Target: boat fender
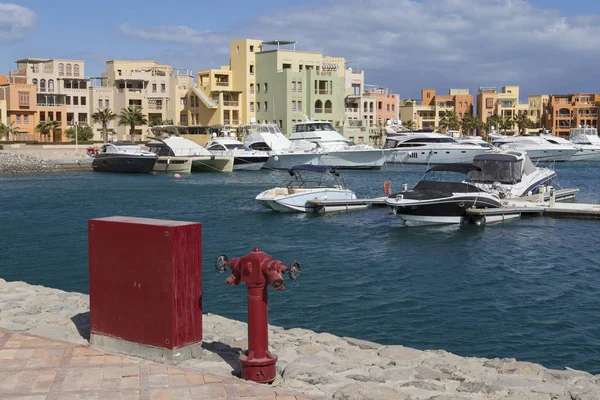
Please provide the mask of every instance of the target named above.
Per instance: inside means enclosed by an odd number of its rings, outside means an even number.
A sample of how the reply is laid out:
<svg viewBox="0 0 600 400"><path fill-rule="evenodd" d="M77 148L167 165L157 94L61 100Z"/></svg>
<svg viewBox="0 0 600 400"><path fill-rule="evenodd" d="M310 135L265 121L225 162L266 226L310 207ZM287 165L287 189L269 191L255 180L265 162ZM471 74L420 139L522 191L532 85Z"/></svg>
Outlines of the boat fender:
<svg viewBox="0 0 600 400"><path fill-rule="evenodd" d="M387 197L388 196L391 194L391 182L387 180L385 181L384 182L384 193Z"/></svg>

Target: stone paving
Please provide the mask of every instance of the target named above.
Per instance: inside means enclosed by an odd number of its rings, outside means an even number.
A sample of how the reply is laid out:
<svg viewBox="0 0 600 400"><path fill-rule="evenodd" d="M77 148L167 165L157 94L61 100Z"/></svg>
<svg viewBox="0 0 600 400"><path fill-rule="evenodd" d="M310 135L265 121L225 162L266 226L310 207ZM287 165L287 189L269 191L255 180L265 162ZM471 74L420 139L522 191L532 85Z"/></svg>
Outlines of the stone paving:
<svg viewBox="0 0 600 400"><path fill-rule="evenodd" d="M106 353L83 346L0 329L0 398L15 400L33 399L62 400L80 399L91 400L135 399L146 400L186 399L303 400L309 400L309 397L288 394L277 388L242 381L238 379L222 377L125 356Z"/></svg>

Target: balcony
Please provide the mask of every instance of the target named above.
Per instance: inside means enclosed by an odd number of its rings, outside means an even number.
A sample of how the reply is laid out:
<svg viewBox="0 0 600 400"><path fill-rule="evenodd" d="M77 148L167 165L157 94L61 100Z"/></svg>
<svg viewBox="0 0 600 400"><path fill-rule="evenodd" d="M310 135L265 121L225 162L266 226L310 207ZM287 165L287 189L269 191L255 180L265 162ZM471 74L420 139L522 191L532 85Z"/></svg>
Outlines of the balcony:
<svg viewBox="0 0 600 400"><path fill-rule="evenodd" d="M323 108L315 108L315 113L323 113Z"/></svg>
<svg viewBox="0 0 600 400"><path fill-rule="evenodd" d="M316 88L315 93L316 94L331 94L331 92L329 90L325 89L319 89L317 90Z"/></svg>
<svg viewBox="0 0 600 400"><path fill-rule="evenodd" d="M229 85L229 83L227 82L216 82L216 86L224 87L228 87Z"/></svg>
<svg viewBox="0 0 600 400"><path fill-rule="evenodd" d="M224 119L224 125L239 125L239 119Z"/></svg>
<svg viewBox="0 0 600 400"><path fill-rule="evenodd" d="M572 116L569 114L557 114L557 117L560 118L569 118Z"/></svg>
<svg viewBox="0 0 600 400"><path fill-rule="evenodd" d="M239 101L223 101L223 105L225 106L234 107L238 107L239 105Z"/></svg>
<svg viewBox="0 0 600 400"><path fill-rule="evenodd" d="M355 113L359 112L359 108L346 108L345 111L347 112L351 112Z"/></svg>
<svg viewBox="0 0 600 400"><path fill-rule="evenodd" d="M67 120L66 124L68 125L66 126L75 126L75 121L71 120ZM87 121L80 121L76 124L79 126L86 126L88 125Z"/></svg>
<svg viewBox="0 0 600 400"><path fill-rule="evenodd" d="M324 108L324 112L327 113L332 113L332 108Z"/></svg>
<svg viewBox="0 0 600 400"><path fill-rule="evenodd" d="M42 107L62 107L66 105L64 104L46 103L41 103L39 102L38 101L37 106Z"/></svg>

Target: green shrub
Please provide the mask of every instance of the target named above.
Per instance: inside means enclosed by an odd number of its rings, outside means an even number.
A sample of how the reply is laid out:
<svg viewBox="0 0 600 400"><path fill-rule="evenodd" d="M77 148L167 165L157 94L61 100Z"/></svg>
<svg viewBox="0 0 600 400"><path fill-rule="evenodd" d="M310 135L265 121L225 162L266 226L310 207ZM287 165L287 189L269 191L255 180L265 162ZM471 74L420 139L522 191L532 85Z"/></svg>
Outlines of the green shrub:
<svg viewBox="0 0 600 400"><path fill-rule="evenodd" d="M94 134L93 130L91 127L87 126L82 126L77 128L77 137L78 141L87 141L93 138ZM70 139L75 140L75 129L76 128L73 127L69 128L65 131L65 135Z"/></svg>

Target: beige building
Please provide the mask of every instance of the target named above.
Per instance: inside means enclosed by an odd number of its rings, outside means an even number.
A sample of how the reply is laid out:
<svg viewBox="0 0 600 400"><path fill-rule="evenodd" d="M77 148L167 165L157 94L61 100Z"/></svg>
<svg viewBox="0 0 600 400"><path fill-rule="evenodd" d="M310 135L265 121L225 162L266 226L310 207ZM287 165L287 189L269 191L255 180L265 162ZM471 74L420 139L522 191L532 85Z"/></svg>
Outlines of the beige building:
<svg viewBox="0 0 600 400"><path fill-rule="evenodd" d="M514 119L517 115L525 113L529 116L529 103L519 103L520 90L519 86L503 86L500 92L495 87L481 87L478 89L477 102L477 111L483 123L486 123L487 119L496 113L506 119ZM516 131L517 127L515 123L511 130Z"/></svg>
<svg viewBox="0 0 600 400"><path fill-rule="evenodd" d="M240 114L241 107L240 104L241 90L233 90L233 74L229 66L223 66L219 69L205 70L198 71L196 88L190 94L190 112L189 125L198 125L202 123L204 125L219 125L233 127L239 126L241 121Z"/></svg>
<svg viewBox="0 0 600 400"><path fill-rule="evenodd" d="M550 99L550 95L532 95L528 96L528 113L529 118L533 123L533 127L527 131L535 130L536 131L542 128L546 125L547 114L546 113Z"/></svg>
<svg viewBox="0 0 600 400"><path fill-rule="evenodd" d="M349 67L345 72L345 119L350 125L360 127L371 127L375 126L376 120L376 98L365 92L365 79L363 70L353 70Z"/></svg>
<svg viewBox="0 0 600 400"><path fill-rule="evenodd" d="M440 121L444 116L445 112L450 111L455 111L460 122L465 115L473 113L473 98L468 89L450 89L448 95L437 95L435 89L430 89L426 88L421 90L421 100L411 100L411 99L400 101L400 119L403 121L412 121L417 129L431 130L440 128Z"/></svg>

